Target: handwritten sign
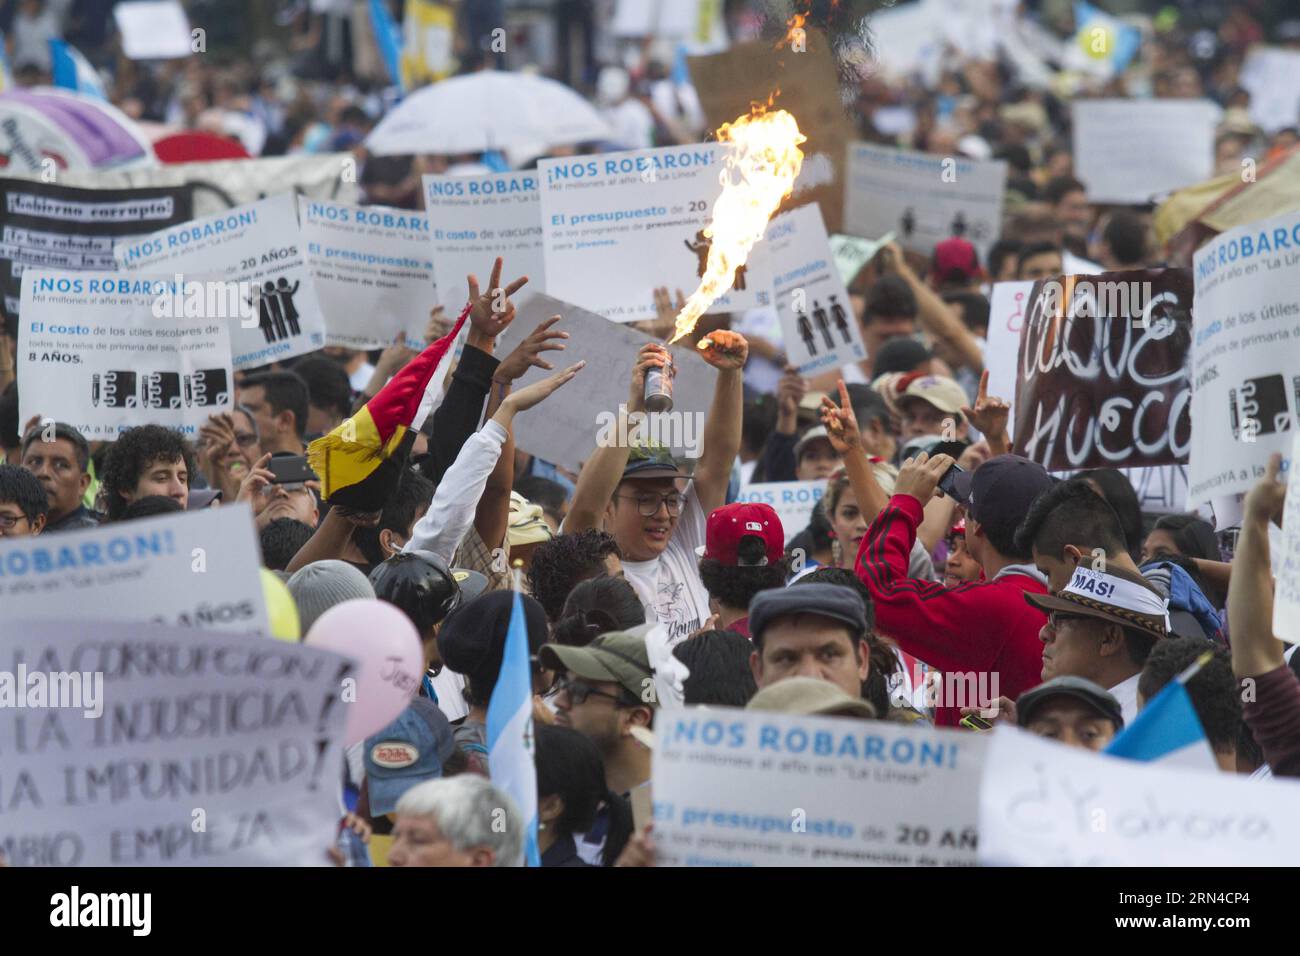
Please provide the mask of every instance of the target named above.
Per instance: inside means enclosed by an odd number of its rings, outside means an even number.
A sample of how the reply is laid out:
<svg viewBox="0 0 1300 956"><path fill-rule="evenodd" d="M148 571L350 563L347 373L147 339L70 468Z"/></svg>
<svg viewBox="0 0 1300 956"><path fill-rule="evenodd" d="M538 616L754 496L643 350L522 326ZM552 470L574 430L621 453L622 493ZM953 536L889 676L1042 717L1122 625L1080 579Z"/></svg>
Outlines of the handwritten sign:
<svg viewBox="0 0 1300 956"><path fill-rule="evenodd" d="M1189 270L1165 269L1066 277L1039 281L1031 294L1018 349L1014 436L1014 450L1054 471L1094 467L1131 467L1173 464L1186 460L1191 443L1191 387L1189 369L1192 329L1192 278Z"/></svg>
<svg viewBox="0 0 1300 956"><path fill-rule="evenodd" d="M354 671L354 662L329 651L259 637L152 625L74 621L23 622L7 616L0 624L0 677L18 678L13 705L0 708L0 849L11 866L324 865L340 816L337 795L346 709L340 688Z"/></svg>
<svg viewBox="0 0 1300 956"><path fill-rule="evenodd" d="M979 802L980 863L987 865L1064 866L1289 866L1300 843L1300 819L1294 812L1300 789L1296 781L1254 781L1234 774L1182 769L1109 757L1064 745L1011 728L997 728L986 752Z"/></svg>
<svg viewBox="0 0 1300 956"><path fill-rule="evenodd" d="M652 774L656 834L660 866L906 866L973 865L976 855L977 794L985 746L981 735L856 718L802 717L760 712L689 708L659 714Z"/></svg>

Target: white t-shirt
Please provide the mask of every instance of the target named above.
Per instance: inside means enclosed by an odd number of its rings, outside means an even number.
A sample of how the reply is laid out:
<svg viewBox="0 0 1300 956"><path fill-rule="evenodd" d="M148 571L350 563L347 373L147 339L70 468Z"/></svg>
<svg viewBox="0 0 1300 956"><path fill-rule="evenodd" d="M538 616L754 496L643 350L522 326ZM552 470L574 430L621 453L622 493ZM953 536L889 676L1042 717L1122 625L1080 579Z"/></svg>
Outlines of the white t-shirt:
<svg viewBox="0 0 1300 956"><path fill-rule="evenodd" d="M710 615L708 594L699 578L697 548L705 543L706 518L692 486L686 492L682 512L666 549L655 559L647 561L621 561L625 576L635 588L643 603L667 629L670 642L676 644L701 627Z"/></svg>

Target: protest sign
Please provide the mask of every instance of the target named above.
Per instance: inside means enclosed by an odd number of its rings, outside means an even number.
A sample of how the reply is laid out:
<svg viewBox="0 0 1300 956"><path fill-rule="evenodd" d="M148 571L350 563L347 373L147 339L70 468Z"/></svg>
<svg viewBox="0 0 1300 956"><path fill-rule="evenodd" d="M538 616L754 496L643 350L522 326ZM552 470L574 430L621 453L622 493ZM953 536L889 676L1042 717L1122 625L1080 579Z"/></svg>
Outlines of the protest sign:
<svg viewBox="0 0 1300 956"><path fill-rule="evenodd" d="M980 161L959 157L944 157L855 141L848 148L848 181L843 218L845 231L860 236L874 236L896 231L900 245L929 256L937 242L955 236L964 237L975 245L983 262L1000 232L1007 168L1004 161Z"/></svg>
<svg viewBox="0 0 1300 956"><path fill-rule="evenodd" d="M1239 83L1249 94L1249 111L1251 119L1268 133L1300 124L1300 50L1256 44L1249 49L1242 64L1239 75Z"/></svg>
<svg viewBox="0 0 1300 956"><path fill-rule="evenodd" d="M173 273L187 280L234 282L246 287L245 305L250 315L230 324L233 365L236 370L259 366L321 349L325 343L325 324L301 249L295 196L283 194L116 245L114 251L121 268L158 274Z"/></svg>
<svg viewBox="0 0 1300 956"><path fill-rule="evenodd" d="M1300 432L1292 441L1289 466L1286 472L1287 489L1281 533L1273 558L1274 588L1273 632L1275 636L1290 643L1300 643L1300 467L1297 463L1300 452Z"/></svg>
<svg viewBox="0 0 1300 956"><path fill-rule="evenodd" d="M989 372L988 394L1003 398L1011 404L1011 414L1007 429L1009 437L1014 438L1015 401L1019 344L1028 302L1034 286L1032 280L995 283L991 294L990 319L985 351L985 365ZM1152 512L1177 512L1185 510L1187 486L1187 465L1179 464L1119 470L1129 479L1137 494L1142 510ZM1073 472L1059 469L1055 474L1065 478Z"/></svg>
<svg viewBox="0 0 1300 956"><path fill-rule="evenodd" d="M1277 866L1291 863L1300 834L1300 820L1294 812L1300 789L1294 781L1248 779L1241 775L1171 767L1105 756L1038 737L1020 730L1002 727L993 732L985 756L979 803L980 862L985 865L1070 866Z"/></svg>
<svg viewBox="0 0 1300 956"><path fill-rule="evenodd" d="M543 321L557 314L562 318L553 328L569 332L566 351L546 354L557 370L585 359L587 366L569 383L549 397L544 404L518 415L515 433L518 448L575 472L600 442L625 438L616 432L619 406L627 404L633 366L640 347L651 339L646 335L549 296L535 293L520 300L515 319L500 338L496 352L505 357ZM687 342L671 349L676 370L672 412L644 417L645 435L685 457L696 458L700 455L705 415L712 401L716 373ZM532 367L514 386L520 388L554 373Z"/></svg>
<svg viewBox="0 0 1300 956"><path fill-rule="evenodd" d="M340 701L341 688L355 671L355 663L330 651L250 635L192 631L172 626L98 622L92 630L79 620L28 622L8 617L0 622L0 700L8 683L15 697L0 710L0 851L10 866L326 865L340 816L337 794L346 708Z"/></svg>
<svg viewBox="0 0 1300 956"><path fill-rule="evenodd" d="M751 112L752 105L773 99L773 106L792 113L807 141L801 146L805 159L792 195L782 202L781 211L808 204L820 205L829 232L852 232L865 237L882 233L849 229L843 225L845 182L845 151L856 130L841 100L837 61L825 33L810 27L803 30L801 50L792 53L789 42L779 49L764 40L739 44L722 53L687 58L691 78L710 128L715 129Z"/></svg>
<svg viewBox="0 0 1300 956"><path fill-rule="evenodd" d="M713 205L722 190L723 146L711 143L540 161L541 205L547 292L618 322L656 318L653 289L663 286L693 291L704 274L711 240L704 234L711 221ZM733 289L715 301L708 312L730 311L769 304L768 280L754 266L757 260L737 269Z"/></svg>
<svg viewBox="0 0 1300 956"><path fill-rule="evenodd" d="M1223 110L1209 100L1161 99L1125 100L1081 99L1072 103L1074 173L1086 186L1090 203L1146 204L1155 196L1208 179L1213 173L1215 127Z"/></svg>
<svg viewBox="0 0 1300 956"><path fill-rule="evenodd" d="M1038 281L1030 295L1018 350L1014 437L1014 451L1054 471L1099 467L1132 467L1174 464L1186 460L1191 441L1189 361L1192 329L1192 277L1187 269L1133 271Z"/></svg>
<svg viewBox="0 0 1300 956"><path fill-rule="evenodd" d="M73 425L90 441L113 441L122 430L148 423L164 425L193 438L210 415L230 411L234 402L228 323L219 319L193 319L184 316L185 289L170 279L119 273L81 273L28 269L24 275L22 317L19 323L17 366L22 383L20 420L27 421L34 415Z"/></svg>
<svg viewBox="0 0 1300 956"><path fill-rule="evenodd" d="M1300 305L1295 281L1296 267L1300 262L1300 213L1294 211L1227 231L1202 247L1194 256L1196 307L1192 371L1196 379L1191 411L1196 427L1191 444L1189 495L1195 504L1214 497L1245 493L1261 476L1272 452L1288 453L1300 410Z"/></svg>
<svg viewBox="0 0 1300 956"><path fill-rule="evenodd" d="M179 0L132 0L114 5L113 14L121 38L123 54L131 60L156 60L184 58L205 48L195 46L188 18Z"/></svg>
<svg viewBox="0 0 1300 956"><path fill-rule="evenodd" d="M357 161L350 153L324 153L245 159L211 161L141 167L87 170L60 170L59 183L68 186L93 187L97 189L152 188L187 185L193 187L193 217L204 216L288 191L307 197L354 203L361 200ZM17 172L11 168L4 171L6 175L39 181L39 174Z"/></svg>
<svg viewBox="0 0 1300 956"><path fill-rule="evenodd" d="M3 293L3 312L7 334L17 335L23 270L30 268L110 272L117 269L113 248L115 240L142 236L189 220L193 211L192 189L182 186L112 189L85 189L17 179L0 179L0 220L0 260L4 260L0 288Z"/></svg>
<svg viewBox="0 0 1300 956"><path fill-rule="evenodd" d="M829 865L974 865L976 856L977 795L986 740L978 734L842 717L804 717L761 712L688 708L659 712L652 778L658 865L790 866Z"/></svg>
<svg viewBox="0 0 1300 956"><path fill-rule="evenodd" d="M6 618L30 620L75 619L97 627L104 621L142 621L231 631L270 633L259 573L260 558L251 515L244 504L229 504L219 509L205 509L41 536L0 538L0 602Z"/></svg>
<svg viewBox="0 0 1300 956"><path fill-rule="evenodd" d="M841 279L846 286L851 285L863 268L875 255L883 247L894 241L895 236L892 232L877 240L871 240L840 234L832 235L829 240L836 267Z"/></svg>
<svg viewBox="0 0 1300 956"><path fill-rule="evenodd" d="M504 259L503 281L527 275L530 290L540 292L547 289L542 243L541 210L536 170L474 177L444 176L423 176L423 184L437 290L437 300L454 320L468 300L467 276L475 275L484 291L496 256Z"/></svg>
<svg viewBox="0 0 1300 956"><path fill-rule="evenodd" d="M781 522L787 544L808 526L814 506L823 497L826 487L826 481L784 481L752 483L742 486L736 498L739 502L765 503L775 510Z"/></svg>
<svg viewBox="0 0 1300 956"><path fill-rule="evenodd" d="M298 197L304 253L325 323L327 343L354 349L382 348L392 344L400 334L409 348L422 349L423 335L436 300L426 214L379 206L362 206Z"/></svg>
<svg viewBox="0 0 1300 956"><path fill-rule="evenodd" d="M773 296L780 321L788 360L804 376L866 359L866 349L845 287L835 263L818 206L807 205L772 219L763 242L770 262L779 265L773 277Z"/></svg>

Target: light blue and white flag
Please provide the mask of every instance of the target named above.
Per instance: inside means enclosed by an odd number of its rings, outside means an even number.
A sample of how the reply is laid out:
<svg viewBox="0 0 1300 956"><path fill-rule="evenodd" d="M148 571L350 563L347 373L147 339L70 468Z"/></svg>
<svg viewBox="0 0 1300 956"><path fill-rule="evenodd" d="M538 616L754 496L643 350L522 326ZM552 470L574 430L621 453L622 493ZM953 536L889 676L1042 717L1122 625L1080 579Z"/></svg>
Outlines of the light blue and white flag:
<svg viewBox="0 0 1300 956"><path fill-rule="evenodd" d="M5 51L6 47L4 34L0 31L0 93L13 88L13 82L7 56Z"/></svg>
<svg viewBox="0 0 1300 956"><path fill-rule="evenodd" d="M1142 762L1158 762L1162 764L1217 771L1219 768L1184 684L1212 657L1208 651L1148 702L1131 724L1115 737L1105 751L1109 755Z"/></svg>
<svg viewBox="0 0 1300 956"><path fill-rule="evenodd" d="M525 821L525 859L528 866L540 866L537 835L538 813L537 780L534 758L533 697L529 648L525 618L520 592L516 590L513 596L513 606L499 675L489 703L487 715L487 735L490 777L493 783L514 800Z"/></svg>
<svg viewBox="0 0 1300 956"><path fill-rule="evenodd" d="M395 21L385 0L369 0L369 7L372 30L379 50L393 83L401 89L402 83L401 57L403 46L403 34L400 25Z"/></svg>
<svg viewBox="0 0 1300 956"><path fill-rule="evenodd" d="M52 62L53 86L69 89L107 102L108 98L99 75L95 69L76 48L60 39L49 39Z"/></svg>
<svg viewBox="0 0 1300 956"><path fill-rule="evenodd" d="M1137 28L1082 0L1077 0L1073 5L1077 31L1066 49L1065 64L1069 68L1082 69L1095 74L1111 76L1121 73L1137 54L1141 45L1141 33Z"/></svg>

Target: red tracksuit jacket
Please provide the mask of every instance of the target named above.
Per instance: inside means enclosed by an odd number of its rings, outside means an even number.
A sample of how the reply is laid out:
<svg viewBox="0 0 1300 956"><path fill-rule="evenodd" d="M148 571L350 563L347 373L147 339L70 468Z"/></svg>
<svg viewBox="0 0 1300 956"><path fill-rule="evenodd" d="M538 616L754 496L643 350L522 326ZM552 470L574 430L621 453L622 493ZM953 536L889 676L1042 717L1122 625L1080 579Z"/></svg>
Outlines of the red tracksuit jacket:
<svg viewBox="0 0 1300 956"><path fill-rule="evenodd" d="M912 495L895 495L874 521L861 543L854 570L873 595L877 629L897 642L903 650L947 674L989 674L984 683L993 696L1004 695L1014 700L1024 691L1041 683L1042 644L1038 635L1047 617L1024 601L1023 592L1048 593L1045 584L1029 574L1008 571L994 580L963 584L953 588L908 577L909 557L924 510ZM960 721L960 710L943 698L936 712L936 724L951 726ZM963 685L973 689L979 685L968 680ZM950 687L945 675L945 692Z"/></svg>

